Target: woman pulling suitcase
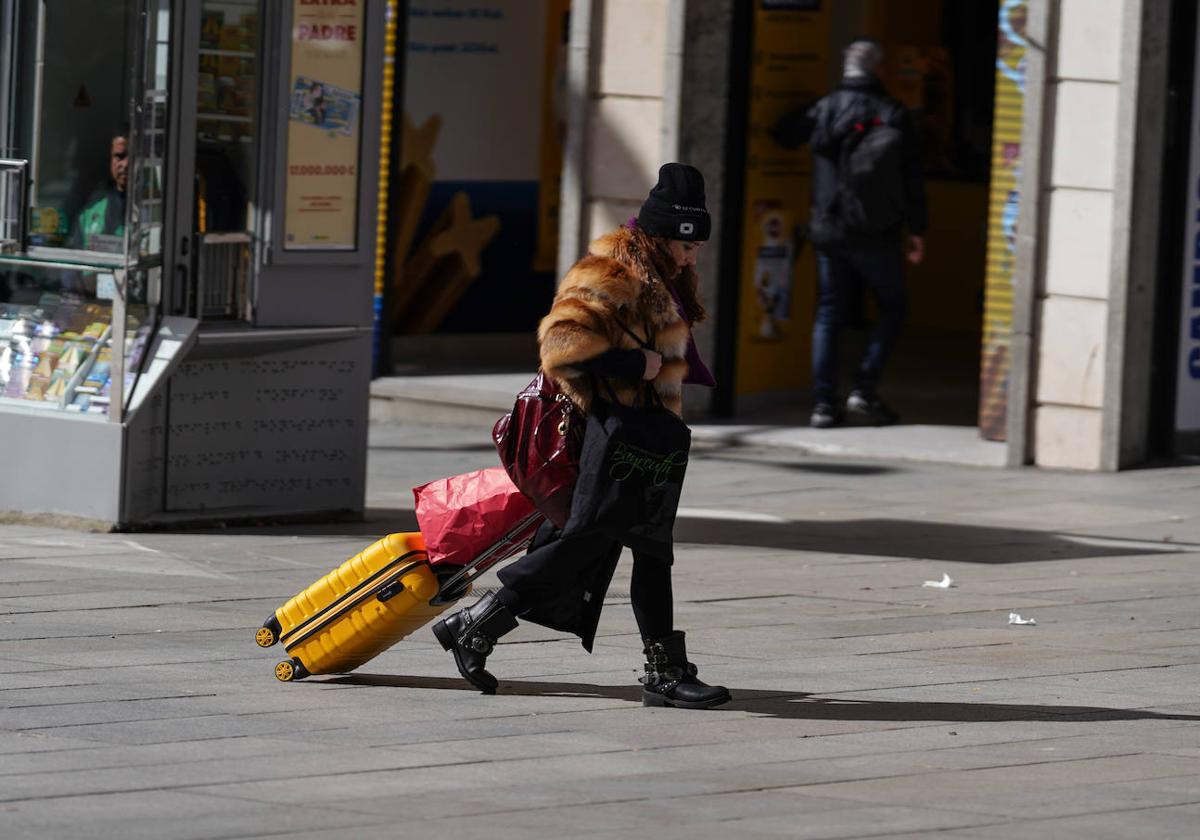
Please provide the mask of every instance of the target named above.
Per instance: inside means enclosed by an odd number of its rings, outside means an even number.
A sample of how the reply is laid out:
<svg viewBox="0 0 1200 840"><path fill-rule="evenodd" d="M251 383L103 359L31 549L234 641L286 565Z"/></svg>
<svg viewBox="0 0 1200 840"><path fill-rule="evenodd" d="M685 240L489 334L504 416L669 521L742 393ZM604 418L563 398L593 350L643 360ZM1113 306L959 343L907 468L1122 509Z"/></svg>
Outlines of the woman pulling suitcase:
<svg viewBox="0 0 1200 840"><path fill-rule="evenodd" d="M538 333L542 368L588 419L589 429L571 517L561 531L545 522L527 555L499 572L503 587L469 607L435 623L432 630L445 649L452 652L461 675L484 693L495 693L498 681L484 668L497 640L517 626L517 617L580 636L585 650L591 651L603 601L624 544L634 547L630 599L644 645L643 704L706 709L731 700L727 689L702 683L687 657L684 633L674 629L670 534L679 489L666 479L674 469L681 484L688 437L682 421L682 384L716 385L692 341L690 325L706 316L697 294L696 255L712 229L700 171L680 163L662 165L658 181L635 219L592 243L588 254L567 273ZM657 419L665 435L683 436L682 452L655 459L643 448L625 445L612 468L588 452L593 446L592 426L605 417L605 430L623 416L638 427L641 410ZM636 473L647 482L650 510L602 498L614 482ZM621 521L620 511L632 510L647 521ZM652 509L662 501L663 513Z"/></svg>

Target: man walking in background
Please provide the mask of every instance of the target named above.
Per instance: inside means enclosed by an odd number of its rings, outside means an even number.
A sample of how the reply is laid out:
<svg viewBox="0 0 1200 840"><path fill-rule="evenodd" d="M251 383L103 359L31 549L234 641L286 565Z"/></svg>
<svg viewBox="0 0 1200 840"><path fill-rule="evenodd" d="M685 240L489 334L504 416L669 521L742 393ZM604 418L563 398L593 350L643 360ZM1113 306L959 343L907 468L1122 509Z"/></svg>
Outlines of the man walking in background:
<svg viewBox="0 0 1200 840"><path fill-rule="evenodd" d="M816 250L818 265L818 299L813 335L814 404L809 424L817 429L837 425L844 417L838 397L839 341L848 315L854 311L863 287L871 292L879 310L845 406L845 416L857 422L882 425L898 422L899 416L879 399L878 388L884 366L900 332L907 308L901 243L911 264L922 262L927 215L916 126L906 107L886 94L878 74L884 55L878 42L858 38L845 49L842 80L837 89L810 106L788 113L772 131L777 143L790 149L807 142L814 153L809 238Z"/></svg>

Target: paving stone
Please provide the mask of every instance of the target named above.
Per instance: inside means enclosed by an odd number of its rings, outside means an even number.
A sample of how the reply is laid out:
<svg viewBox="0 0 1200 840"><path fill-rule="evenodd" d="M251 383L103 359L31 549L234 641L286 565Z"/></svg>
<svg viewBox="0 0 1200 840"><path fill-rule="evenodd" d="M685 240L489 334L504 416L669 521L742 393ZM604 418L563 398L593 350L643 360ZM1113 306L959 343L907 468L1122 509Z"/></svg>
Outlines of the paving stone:
<svg viewBox="0 0 1200 840"><path fill-rule="evenodd" d="M464 682L427 628L354 673L281 685L271 672L283 649L259 650L252 633L274 607L390 527L411 527L411 510L374 514L370 522L143 534L81 534L46 528L0 528L0 837L191 838L265 836L340 838L366 832L461 838L551 836L568 808L579 836L624 838L652 827L656 840L743 837L1190 837L1200 788L1200 613L1200 474L1181 468L1100 476L852 462L706 444L694 453L674 571L677 619L703 677L729 685L736 699L723 709L691 713L641 707L640 640L628 599L631 565L621 560L591 656L569 635L524 623L488 661L502 682L497 696L483 697ZM385 427L371 430L387 447L371 452L369 503L380 508L411 504L409 487L495 458L449 431ZM945 592L920 586L945 571L958 583ZM1037 617L1037 627L1008 627L1010 609Z"/></svg>
<svg viewBox="0 0 1200 840"><path fill-rule="evenodd" d="M179 791L140 791L135 793L64 797L47 804L35 803L0 812L0 834L7 838L76 838L160 840L165 837L201 840L218 837L287 833L293 828L298 830L326 826L344 832L363 824L363 820L353 813L329 808L312 808L301 805L279 807L227 797L220 799Z"/></svg>

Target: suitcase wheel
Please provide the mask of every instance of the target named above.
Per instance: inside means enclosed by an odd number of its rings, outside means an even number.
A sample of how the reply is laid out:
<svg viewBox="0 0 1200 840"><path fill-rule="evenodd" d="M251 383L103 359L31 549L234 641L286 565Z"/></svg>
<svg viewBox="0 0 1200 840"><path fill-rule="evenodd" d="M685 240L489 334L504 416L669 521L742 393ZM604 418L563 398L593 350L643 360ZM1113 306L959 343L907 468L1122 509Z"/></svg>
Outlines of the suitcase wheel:
<svg viewBox="0 0 1200 840"><path fill-rule="evenodd" d="M291 658L293 659L280 661L275 668L275 675L278 680L285 682L303 679L311 675L310 673L300 660L296 658Z"/></svg>
<svg viewBox="0 0 1200 840"><path fill-rule="evenodd" d="M255 640L258 645L265 648L274 645L278 640L281 634L282 629L276 616L273 613L263 624L260 629L256 632Z"/></svg>

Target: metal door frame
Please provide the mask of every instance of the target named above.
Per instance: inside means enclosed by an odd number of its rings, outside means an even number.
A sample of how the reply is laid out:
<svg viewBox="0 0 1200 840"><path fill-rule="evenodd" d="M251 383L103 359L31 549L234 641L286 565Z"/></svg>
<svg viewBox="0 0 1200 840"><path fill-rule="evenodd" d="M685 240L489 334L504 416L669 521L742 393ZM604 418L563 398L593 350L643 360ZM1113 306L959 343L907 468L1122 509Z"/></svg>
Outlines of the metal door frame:
<svg viewBox="0 0 1200 840"><path fill-rule="evenodd" d="M191 290L195 288L194 253L192 215L194 199L194 174L196 143L196 109L184 105L196 101L199 69L198 65L201 3L174 0L172 5L171 38L173 53L171 57L170 101L175 107L169 105L167 157L170 162L164 194L169 196L169 210L164 213L164 235L162 310L177 315L188 315Z"/></svg>

